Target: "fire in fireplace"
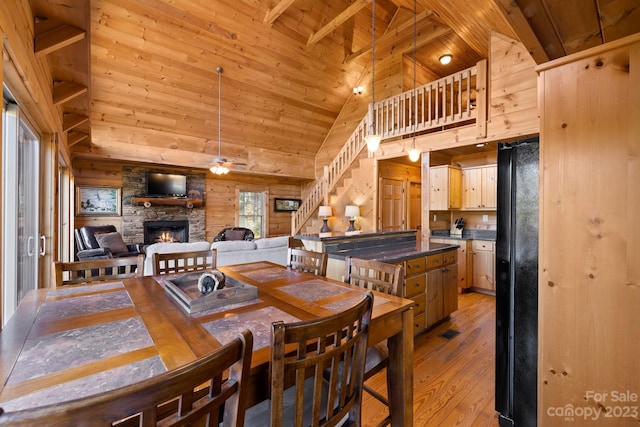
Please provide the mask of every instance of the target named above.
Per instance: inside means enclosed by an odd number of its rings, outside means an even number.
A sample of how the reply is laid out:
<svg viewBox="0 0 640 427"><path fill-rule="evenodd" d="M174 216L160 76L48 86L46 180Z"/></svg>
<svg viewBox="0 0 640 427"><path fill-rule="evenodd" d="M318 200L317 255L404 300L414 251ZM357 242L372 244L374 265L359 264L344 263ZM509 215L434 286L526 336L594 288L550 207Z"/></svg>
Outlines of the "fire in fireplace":
<svg viewBox="0 0 640 427"><path fill-rule="evenodd" d="M166 220L164 221L146 221L143 223L144 231L144 243L149 244L161 242L188 242L189 239L188 220Z"/></svg>

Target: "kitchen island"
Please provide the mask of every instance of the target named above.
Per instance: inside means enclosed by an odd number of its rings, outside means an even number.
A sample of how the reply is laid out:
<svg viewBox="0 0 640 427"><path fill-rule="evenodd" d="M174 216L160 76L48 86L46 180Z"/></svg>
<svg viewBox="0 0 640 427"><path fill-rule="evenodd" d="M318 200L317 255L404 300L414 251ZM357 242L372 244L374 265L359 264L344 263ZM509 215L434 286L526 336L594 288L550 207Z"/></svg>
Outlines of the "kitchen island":
<svg viewBox="0 0 640 427"><path fill-rule="evenodd" d="M414 332L417 334L440 322L457 309L458 286L457 273L457 251L460 245L448 243L436 243L417 239L416 229L398 232L362 233L354 235L345 235L345 233L328 233L324 235L297 235L296 237L303 241L307 249L328 252L327 277L343 281L345 267L344 258L348 256L402 265L406 269L402 296L413 300L417 304L414 308Z"/></svg>

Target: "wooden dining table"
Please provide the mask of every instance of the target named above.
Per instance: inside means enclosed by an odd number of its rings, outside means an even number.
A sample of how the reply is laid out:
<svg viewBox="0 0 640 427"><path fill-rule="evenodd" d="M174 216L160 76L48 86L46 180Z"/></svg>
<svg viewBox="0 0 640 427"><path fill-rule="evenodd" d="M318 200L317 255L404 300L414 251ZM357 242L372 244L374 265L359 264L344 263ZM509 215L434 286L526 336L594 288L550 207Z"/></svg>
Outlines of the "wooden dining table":
<svg viewBox="0 0 640 427"><path fill-rule="evenodd" d="M114 281L30 291L0 334L0 406L6 412L70 400L109 390L142 380L183 365L216 349L247 327L253 333L254 339L249 390L248 406L268 398L270 329L273 321L293 322L325 316L340 311L356 302L365 290L334 280L298 271L268 262L255 262L217 268L230 280L257 287L257 296L247 300L190 313L167 292L167 281L177 279L180 275L150 276ZM388 384L393 426L413 426L413 301L375 292L369 335L370 346L387 338L389 351Z"/></svg>

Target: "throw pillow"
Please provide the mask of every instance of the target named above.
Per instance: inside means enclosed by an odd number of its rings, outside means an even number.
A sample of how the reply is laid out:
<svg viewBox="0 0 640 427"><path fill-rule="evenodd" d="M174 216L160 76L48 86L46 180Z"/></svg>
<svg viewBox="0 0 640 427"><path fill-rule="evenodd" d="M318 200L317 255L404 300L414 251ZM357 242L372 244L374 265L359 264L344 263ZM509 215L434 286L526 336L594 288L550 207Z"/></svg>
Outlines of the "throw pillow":
<svg viewBox="0 0 640 427"><path fill-rule="evenodd" d="M106 233L95 235L96 240L101 248L106 248L110 249L113 254L116 254L128 252L129 250L122 238L119 232L112 232L110 233Z"/></svg>
<svg viewBox="0 0 640 427"><path fill-rule="evenodd" d="M232 241L239 240L244 240L245 231L243 230L227 230L225 233L225 240L234 240Z"/></svg>

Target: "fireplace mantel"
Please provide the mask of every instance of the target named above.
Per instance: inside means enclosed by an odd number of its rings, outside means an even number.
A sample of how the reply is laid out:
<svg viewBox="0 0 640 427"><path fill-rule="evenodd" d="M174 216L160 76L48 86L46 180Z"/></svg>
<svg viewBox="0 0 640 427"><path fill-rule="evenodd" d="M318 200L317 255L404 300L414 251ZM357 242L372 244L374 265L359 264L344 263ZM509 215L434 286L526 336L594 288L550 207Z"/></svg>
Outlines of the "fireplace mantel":
<svg viewBox="0 0 640 427"><path fill-rule="evenodd" d="M204 203L202 199L185 198L167 197L131 197L131 204L134 205L149 207L154 205L159 206L183 206L189 208L202 207Z"/></svg>

